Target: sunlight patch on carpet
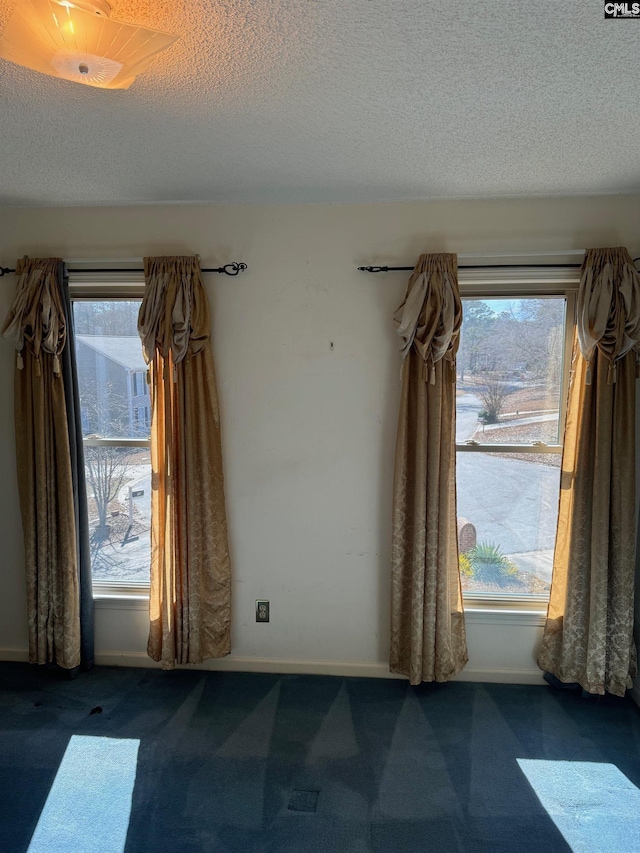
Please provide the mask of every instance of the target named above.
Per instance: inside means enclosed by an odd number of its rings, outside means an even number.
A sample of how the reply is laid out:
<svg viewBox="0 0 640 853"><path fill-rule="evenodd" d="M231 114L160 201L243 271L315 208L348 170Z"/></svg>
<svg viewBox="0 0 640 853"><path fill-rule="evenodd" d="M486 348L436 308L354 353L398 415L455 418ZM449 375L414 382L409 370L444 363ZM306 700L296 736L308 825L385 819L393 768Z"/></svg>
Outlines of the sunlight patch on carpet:
<svg viewBox="0 0 640 853"><path fill-rule="evenodd" d="M619 853L623 851L640 850L640 790L613 764L592 762L515 759L532 787L541 803L560 831L573 853Z"/></svg>
<svg viewBox="0 0 640 853"><path fill-rule="evenodd" d="M27 853L124 853L136 774L139 740L73 735L70 740L41 814Z"/></svg>

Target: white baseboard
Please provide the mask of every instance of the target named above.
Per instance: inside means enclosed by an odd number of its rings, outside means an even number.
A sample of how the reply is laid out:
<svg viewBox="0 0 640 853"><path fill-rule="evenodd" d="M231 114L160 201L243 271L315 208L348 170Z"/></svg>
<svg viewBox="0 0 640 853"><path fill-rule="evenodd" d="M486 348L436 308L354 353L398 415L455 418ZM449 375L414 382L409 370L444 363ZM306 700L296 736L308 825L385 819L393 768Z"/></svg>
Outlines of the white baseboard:
<svg viewBox="0 0 640 853"><path fill-rule="evenodd" d="M224 658L207 661L201 664L177 667L183 669L195 669L209 671L230 671L264 673L325 675L384 678L403 678L390 672L386 664L331 661L316 661L290 660L229 656ZM159 668L161 665L152 660L144 653L109 652L96 654L96 663L104 665L117 665Z"/></svg>
<svg viewBox="0 0 640 853"><path fill-rule="evenodd" d="M217 660L211 660L199 665L178 667L182 669L194 669L208 671L225 671L323 675L396 679L404 677L390 672L386 663L287 660L230 656ZM522 670L499 668L482 668L466 667L454 680L458 681L519 684L544 684L541 671L535 669ZM144 652L108 651L96 653L96 664L106 666L120 666L138 668L160 668L160 664L152 660ZM28 658L27 649L0 649L0 660L26 662Z"/></svg>
<svg viewBox="0 0 640 853"><path fill-rule="evenodd" d="M530 685L546 685L542 673L538 668L526 669L491 668L476 668L467 666L459 675L454 678L455 681L513 684Z"/></svg>
<svg viewBox="0 0 640 853"><path fill-rule="evenodd" d="M0 660L11 662L28 662L28 649L0 648Z"/></svg>

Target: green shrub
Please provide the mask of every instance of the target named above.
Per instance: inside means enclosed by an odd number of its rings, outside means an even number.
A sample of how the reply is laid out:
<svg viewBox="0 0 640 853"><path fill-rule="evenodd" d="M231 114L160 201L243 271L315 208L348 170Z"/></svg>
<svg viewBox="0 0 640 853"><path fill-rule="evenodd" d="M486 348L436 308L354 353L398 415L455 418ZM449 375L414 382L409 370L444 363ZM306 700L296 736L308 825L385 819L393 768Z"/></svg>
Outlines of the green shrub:
<svg viewBox="0 0 640 853"><path fill-rule="evenodd" d="M511 580L517 579L519 572L518 567L507 558L500 550L498 546L488 542L480 542L466 555L473 570L473 576L488 583L502 585Z"/></svg>

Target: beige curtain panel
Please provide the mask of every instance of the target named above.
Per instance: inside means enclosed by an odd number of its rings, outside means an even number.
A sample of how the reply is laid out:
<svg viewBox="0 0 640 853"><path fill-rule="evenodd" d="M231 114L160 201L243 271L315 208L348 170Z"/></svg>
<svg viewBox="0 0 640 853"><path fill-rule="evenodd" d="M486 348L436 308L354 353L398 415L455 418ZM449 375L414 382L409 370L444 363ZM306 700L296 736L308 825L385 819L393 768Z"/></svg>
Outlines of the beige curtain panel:
<svg viewBox="0 0 640 853"><path fill-rule="evenodd" d="M152 541L149 655L169 670L177 664L198 663L210 658L218 658L230 653L230 566L224 492L218 401L211 344L209 310L197 257L161 257L144 259L146 286L139 317L139 329L150 374L152 414L151 441L152 477Z"/></svg>
<svg viewBox="0 0 640 853"><path fill-rule="evenodd" d="M403 355L402 388L397 437L393 497L391 635L390 670L407 676L412 684L428 681L446 681L459 672L468 661L458 557L456 492L455 406L455 361L462 318L462 310L457 281L457 256L448 254L421 255L409 282L405 299L394 317Z"/></svg>
<svg viewBox="0 0 640 853"><path fill-rule="evenodd" d="M635 410L636 356L640 339L640 276L625 248L588 250L582 268L562 464L559 516L549 608L538 665L566 683L578 683L589 693L624 695L637 671L636 651L633 639L635 552Z"/></svg>
<svg viewBox="0 0 640 853"><path fill-rule="evenodd" d="M54 662L67 670L80 665L80 618L75 520L71 465L65 396L59 358L66 343L66 324L58 284L58 259L24 259L17 262L16 273L18 281L16 297L1 332L14 344L17 355L15 373L15 425L18 480L25 550L29 643L29 662L39 664Z"/></svg>

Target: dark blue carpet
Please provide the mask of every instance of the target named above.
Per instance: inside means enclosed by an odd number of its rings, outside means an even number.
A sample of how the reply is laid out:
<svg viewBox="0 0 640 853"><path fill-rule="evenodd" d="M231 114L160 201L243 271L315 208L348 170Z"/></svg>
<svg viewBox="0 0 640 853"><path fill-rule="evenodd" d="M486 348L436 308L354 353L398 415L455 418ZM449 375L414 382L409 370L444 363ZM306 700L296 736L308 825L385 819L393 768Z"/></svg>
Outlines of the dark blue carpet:
<svg viewBox="0 0 640 853"><path fill-rule="evenodd" d="M5 853L204 853L266 853L285 851L300 853L446 853L450 851L614 853L640 851L640 712L630 699L583 700L579 694L540 687L460 683L412 688L403 681L322 677L99 668L72 681L62 681L55 672L5 662L0 665L0 852Z"/></svg>

